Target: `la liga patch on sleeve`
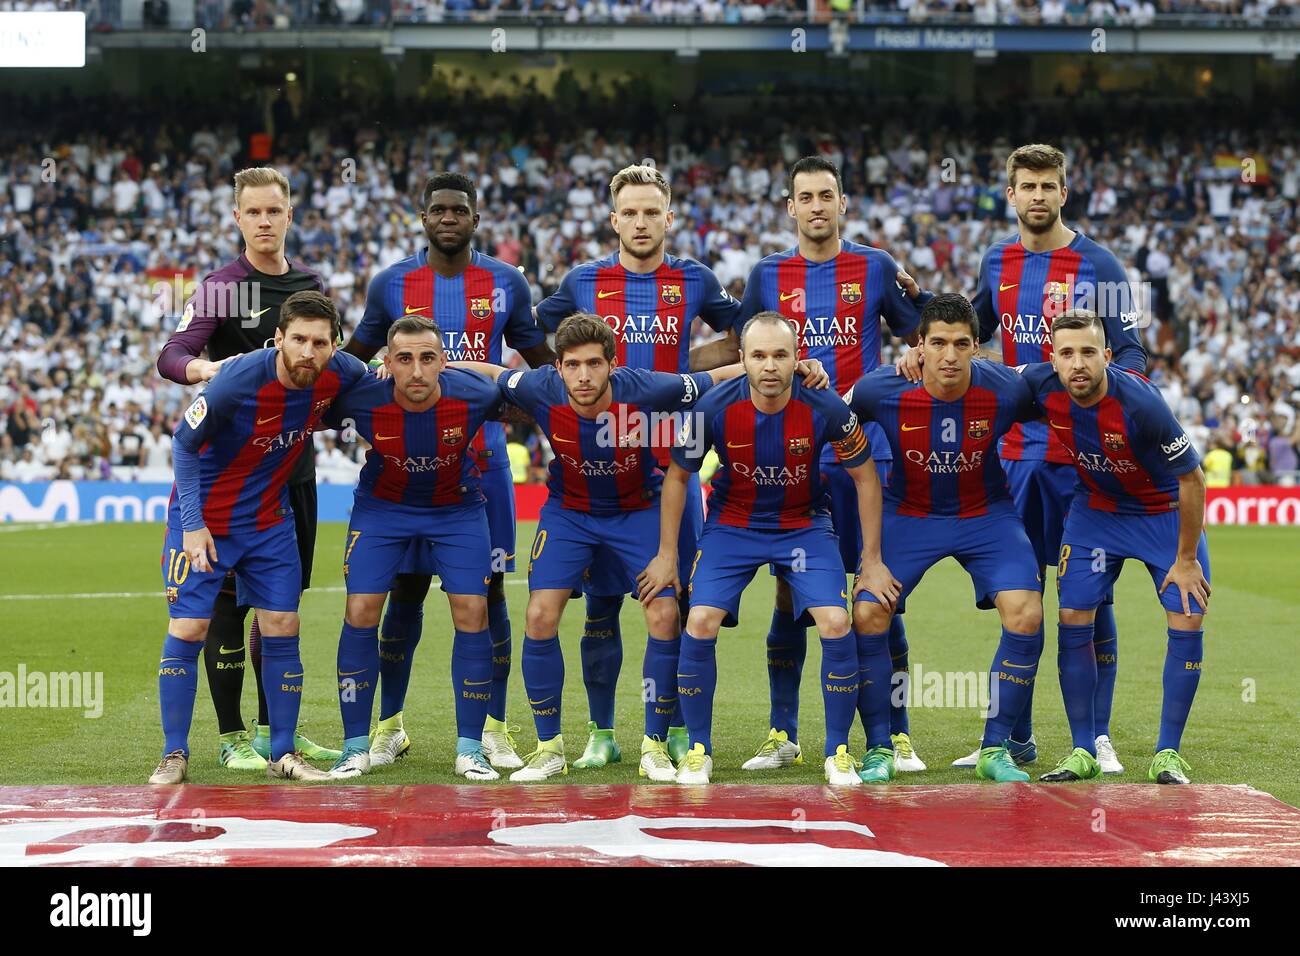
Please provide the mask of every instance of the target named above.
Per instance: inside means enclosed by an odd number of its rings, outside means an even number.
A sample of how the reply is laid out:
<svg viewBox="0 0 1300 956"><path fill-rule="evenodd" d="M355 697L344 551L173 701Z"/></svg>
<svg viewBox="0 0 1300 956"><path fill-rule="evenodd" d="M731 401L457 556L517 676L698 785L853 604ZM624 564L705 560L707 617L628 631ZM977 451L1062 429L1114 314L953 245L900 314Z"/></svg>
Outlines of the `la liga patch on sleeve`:
<svg viewBox="0 0 1300 956"><path fill-rule="evenodd" d="M184 332L189 326L194 316L195 310L193 302L187 305L181 318L175 330L176 333Z"/></svg>
<svg viewBox="0 0 1300 956"><path fill-rule="evenodd" d="M208 408L205 396L199 396L187 410L184 417L186 421L192 429L197 429L207 414Z"/></svg>

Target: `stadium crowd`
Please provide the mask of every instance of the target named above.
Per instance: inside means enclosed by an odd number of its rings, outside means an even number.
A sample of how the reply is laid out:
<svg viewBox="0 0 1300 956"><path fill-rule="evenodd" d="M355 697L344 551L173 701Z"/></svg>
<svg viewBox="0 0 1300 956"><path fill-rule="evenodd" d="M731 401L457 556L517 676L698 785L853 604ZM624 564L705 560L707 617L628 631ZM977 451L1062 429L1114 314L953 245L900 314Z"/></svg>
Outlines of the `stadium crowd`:
<svg viewBox="0 0 1300 956"><path fill-rule="evenodd" d="M1262 116L1250 128L1276 131L1254 139L1209 106L1124 110L1108 100L1105 123L1080 103L1060 119L1060 129L1027 128L987 141L967 131L1008 127L1000 107L957 115L947 108L873 102L870 125L840 122L863 105L826 99L820 112L804 104L800 125L716 121L700 109L667 125L630 87L595 92L568 75L550 96L527 91L511 103L438 90L444 117L426 126L402 125L403 103L363 124L345 103L331 104L331 116L296 116L283 101L268 109L279 146L270 161L289 176L296 210L286 249L290 258L320 271L345 316L345 336L361 317L367 283L380 268L415 251L424 241L413 198L431 170L462 170L479 184L481 221L476 247L522 269L537 301L554 290L569 267L615 248L606 220L608 180L622 166L652 156L675 186L669 252L702 260L737 296L758 258L796 243L783 201L784 170L802 154L823 153L842 168L849 205L843 236L887 248L927 289L974 292L982 249L1014 228L1003 195L1002 159L1019 141L1056 141L1071 160L1066 222L1115 251L1145 294L1150 371L1206 460L1210 484L1295 481L1300 430L1300 154L1294 126ZM184 307L184 286L239 254L231 174L250 162L246 137L259 123L237 110L207 125L186 125L164 104L26 101L10 103L13 122L0 138L0 476L18 482L60 477L169 480L169 432L191 392L159 378L153 361ZM356 474L358 450L317 435L322 480L348 482ZM535 477L549 452L539 435L517 432L517 475ZM114 115L116 132L88 134L94 115ZM1221 142L1208 142L1197 130L1223 129Z"/></svg>
<svg viewBox="0 0 1300 956"><path fill-rule="evenodd" d="M460 20L481 21L506 16L620 23L702 21L712 23L750 23L773 19L806 19L809 9L808 0L195 0L196 24L208 28L274 29L339 24L382 26L392 23L435 23ZM982 25L1084 25L1107 24L1147 26L1166 16L1194 17L1216 23L1239 20L1247 24L1296 15L1296 0L950 0L817 0L813 10L870 22L949 22ZM0 12L14 10L47 11L80 9L87 12L89 24L116 28L122 24L120 0L0 0ZM168 0L147 0L143 16L150 27L168 26L170 17Z"/></svg>

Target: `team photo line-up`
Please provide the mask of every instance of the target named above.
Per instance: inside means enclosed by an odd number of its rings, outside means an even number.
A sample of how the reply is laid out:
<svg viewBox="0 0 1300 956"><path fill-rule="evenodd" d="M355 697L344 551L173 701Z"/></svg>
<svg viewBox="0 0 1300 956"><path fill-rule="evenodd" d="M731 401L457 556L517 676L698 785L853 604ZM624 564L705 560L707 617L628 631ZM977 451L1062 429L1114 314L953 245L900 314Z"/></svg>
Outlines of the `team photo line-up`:
<svg viewBox="0 0 1300 956"><path fill-rule="evenodd" d="M799 244L757 263L738 301L703 264L664 253L673 218L669 181L652 165L627 166L609 184L617 252L573 268L536 308L519 271L471 247L479 221L475 184L456 172L430 176L420 201L427 247L375 275L357 329L341 348L341 317L318 275L284 256L293 209L286 177L266 166L235 174L235 215L245 252L201 282L157 361L166 379L207 386L183 414L173 437L175 480L161 562L170 620L158 670L164 749L150 783L184 782L201 655L218 721L221 765L287 779L348 779L393 762L411 749L402 711L431 581L437 574L451 614L456 773L469 780L537 781L622 760L614 734L615 692L623 655L619 618L626 594L641 602L646 626L639 775L655 782L709 783L718 631L738 622L742 591L765 565L777 580L766 646L771 704L769 732L743 770L777 769L803 762L798 703L810 625L820 637L826 780L833 785L877 784L925 767L911 740L905 694L890 693L908 672L905 602L930 567L951 555L971 577L978 608L997 608L1002 627L989 672L990 703L980 748L953 763L991 781L1026 781L1037 754L1031 702L1044 642L1042 588L1052 564L1059 596L1058 674L1073 746L1042 781L1075 781L1123 771L1108 730L1117 664L1113 586L1127 558L1146 564L1169 622L1161 716L1148 779L1165 785L1189 782L1180 744L1200 676L1210 570L1203 527L1205 484L1197 453L1145 372L1140 313L1118 259L1060 219L1067 192L1066 155L1038 143L1009 154L1006 194L1019 228L984 251L975 296L922 291L885 251L839 238L847 201L834 163L808 156L789 169L787 206ZM317 524L312 432L331 428L368 445L341 558L347 594L336 662L343 749L329 750L297 732L304 681L297 608L310 579ZM514 646L503 581L515 568L515 504L503 422L535 422L552 447L546 501L526 558L529 592L520 663L538 744L521 757L505 709ZM565 606L580 595L586 605L580 664L589 702L588 743L570 766L560 728L565 669L557 632ZM259 716L249 732L240 705L246 662L256 677ZM897 364L881 367L881 319L909 347ZM867 736L864 756L847 749L855 717ZM720 336L691 348L696 317ZM255 282L257 312L228 290ZM516 350L529 368L505 368L503 346ZM706 518L699 473L712 471Z"/></svg>

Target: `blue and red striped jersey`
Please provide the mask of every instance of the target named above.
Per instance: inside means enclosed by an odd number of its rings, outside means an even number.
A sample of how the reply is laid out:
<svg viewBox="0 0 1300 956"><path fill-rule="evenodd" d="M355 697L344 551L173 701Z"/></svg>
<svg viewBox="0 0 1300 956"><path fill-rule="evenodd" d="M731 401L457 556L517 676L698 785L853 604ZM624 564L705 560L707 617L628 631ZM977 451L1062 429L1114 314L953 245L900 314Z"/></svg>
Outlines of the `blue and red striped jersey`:
<svg viewBox="0 0 1300 956"><path fill-rule="evenodd" d="M617 252L603 258L576 266L567 273L556 292L536 305L538 322L548 331L554 332L562 320L579 311L600 315L616 334L616 361L618 365L667 373L688 373L692 323L697 316L718 332L731 330L741 309L740 303L723 289L713 272L697 261L667 255L658 269L651 273L631 273L620 264Z"/></svg>
<svg viewBox="0 0 1300 956"><path fill-rule="evenodd" d="M532 415L550 442L555 456L549 466L549 500L569 509L599 515L619 514L649 507L657 497L664 477L654 450L660 446L671 446L683 425L685 411L714 386L709 373L673 374L616 366L610 377L613 405L594 419L583 417L571 406L562 377L554 365L539 369L506 371L497 379L503 398Z"/></svg>
<svg viewBox="0 0 1300 956"><path fill-rule="evenodd" d="M1074 402L1051 365L1040 363L1025 367L1022 373L1047 417L1049 426L1068 452L1086 490L1088 506L1097 510L1125 514L1154 514L1178 508L1178 477L1197 468L1201 459L1158 390L1142 375L1110 365L1106 370L1106 393L1099 403L1085 409Z"/></svg>
<svg viewBox="0 0 1300 956"><path fill-rule="evenodd" d="M369 376L334 403L324 420L326 427L355 429L371 446L357 486L357 496L416 506L439 506L477 503L485 500L480 489L480 473L474 457L468 453L472 440L486 420L499 413L501 402L500 392L490 379L464 369L447 368L439 376L440 397L432 407L422 412L407 411L396 402L394 380Z"/></svg>
<svg viewBox="0 0 1300 956"><path fill-rule="evenodd" d="M1147 356L1137 331L1143 320L1139 301L1134 295L1125 270L1112 253L1079 232L1067 247L1035 254L1024 248L1017 233L992 244L983 256L973 303L980 320L980 340L984 343L997 336L1004 364L1012 367L1051 360L1052 351L1050 329L1053 318L1072 308L1088 308L1101 316L1114 364L1144 374ZM1001 444L1001 457L1011 460L1040 460L1069 464L1070 456L1044 423L1034 422L1013 428Z"/></svg>
<svg viewBox="0 0 1300 956"><path fill-rule="evenodd" d="M738 327L760 311L777 311L794 324L800 343L799 357L819 359L831 377L831 387L839 395L847 391L861 376L880 366L881 344L880 322L883 317L893 334L903 339L914 334L919 324L919 309L896 281L897 265L888 252L842 239L840 255L826 262L810 262L799 254L797 247L765 257L754 267L748 279ZM873 459L889 460L888 445L869 425L865 430L872 449Z"/></svg>
<svg viewBox="0 0 1300 956"><path fill-rule="evenodd" d="M759 411L753 402L748 378L743 376L721 384L697 404L672 452L674 463L691 472L698 472L709 447L715 448L721 464L713 479L706 522L756 529L777 530L808 528L816 515L829 513L827 493L820 479L819 460L823 447L829 444L840 463L852 468L870 459L867 440L854 413L835 391L807 389L796 375L790 399L782 411L770 415Z"/></svg>
<svg viewBox="0 0 1300 956"><path fill-rule="evenodd" d="M185 412L174 433L173 455L176 477L172 503L179 508L183 531L193 531L205 525L215 537L272 527L290 514L286 486L289 474L330 405L366 375L368 367L351 355L337 350L312 388L291 390L280 383L276 373L277 349L264 349L233 357Z"/></svg>
<svg viewBox="0 0 1300 956"><path fill-rule="evenodd" d="M1041 413L1026 382L1014 370L993 362L976 360L971 363L971 385L963 396L955 401L943 401L932 396L921 383L910 383L892 368L882 368L860 379L845 398L862 421L877 421L891 446L894 463L883 497L901 515L971 517L988 513L990 506L1010 499L1006 478L996 452L997 441L1017 423L1039 418Z"/></svg>
<svg viewBox="0 0 1300 956"><path fill-rule="evenodd" d="M442 329L448 361L472 361L502 365L502 341L518 350L545 343L545 335L531 316L531 291L517 268L474 250L464 273L450 278L440 276L427 265L427 248L382 270L369 285L364 314L354 334L358 341L377 348L385 345L390 324L408 314L432 318ZM508 468L504 426L498 422L486 422L471 446L481 470Z"/></svg>

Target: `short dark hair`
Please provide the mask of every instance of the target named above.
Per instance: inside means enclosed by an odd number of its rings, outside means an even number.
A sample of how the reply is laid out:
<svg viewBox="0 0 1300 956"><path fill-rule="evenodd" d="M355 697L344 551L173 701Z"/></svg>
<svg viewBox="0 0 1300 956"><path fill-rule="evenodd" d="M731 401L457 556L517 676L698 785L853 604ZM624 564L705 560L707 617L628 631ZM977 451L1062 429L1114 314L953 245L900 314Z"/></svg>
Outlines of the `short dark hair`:
<svg viewBox="0 0 1300 956"><path fill-rule="evenodd" d="M978 317L971 302L962 294L954 293L941 293L933 297L922 309L920 317L919 334L923 342L931 326L935 323L939 323L969 326L974 342L979 342L979 326Z"/></svg>
<svg viewBox="0 0 1300 956"><path fill-rule="evenodd" d="M756 325L779 325L790 331L794 344L794 351L797 357L799 346L798 336L794 326L787 318L777 311L768 310L756 313L743 326L740 335L740 345L743 354L745 342L751 328Z"/></svg>
<svg viewBox="0 0 1300 956"><path fill-rule="evenodd" d="M1058 331L1063 330L1094 328L1104 344L1106 340L1105 327L1096 312L1082 308L1073 308L1062 313L1053 320L1051 330L1053 339Z"/></svg>
<svg viewBox="0 0 1300 956"><path fill-rule="evenodd" d="M793 198L795 194L794 182L796 176L803 173L822 172L830 172L834 177L839 194L843 194L842 180L838 166L824 157L815 155L801 158L790 168L786 184L788 197Z"/></svg>
<svg viewBox="0 0 1300 956"><path fill-rule="evenodd" d="M1008 185L1014 188L1016 184L1016 172L1020 169L1026 169L1035 172L1054 170L1058 173L1060 183L1063 189L1066 185L1067 157L1059 148L1045 144L1027 144L1017 148L1008 156L1006 167Z"/></svg>
<svg viewBox="0 0 1300 956"><path fill-rule="evenodd" d="M331 341L337 342L341 335L341 319L337 308L331 298L322 292L311 290L305 290L294 293L288 297L280 307L278 327L282 333L286 332L291 322L296 319L327 320L331 323Z"/></svg>
<svg viewBox="0 0 1300 956"><path fill-rule="evenodd" d="M613 330L599 316L589 313L576 313L561 321L555 334L555 350L558 359L562 361L566 352L583 345L592 344L600 345L607 360L612 362L616 354L616 342Z"/></svg>
<svg viewBox="0 0 1300 956"><path fill-rule="evenodd" d="M465 193L469 200L471 212L476 211L477 201L477 193L473 182L464 174L449 172L440 172L432 175L426 180L422 196L421 211L428 207L432 194L437 191L447 189Z"/></svg>
<svg viewBox="0 0 1300 956"><path fill-rule="evenodd" d="M396 320L390 325L387 335L387 345L391 348L396 334L418 334L426 332L432 332L442 348L443 338L440 328L434 320L428 317L417 315L407 315Z"/></svg>

